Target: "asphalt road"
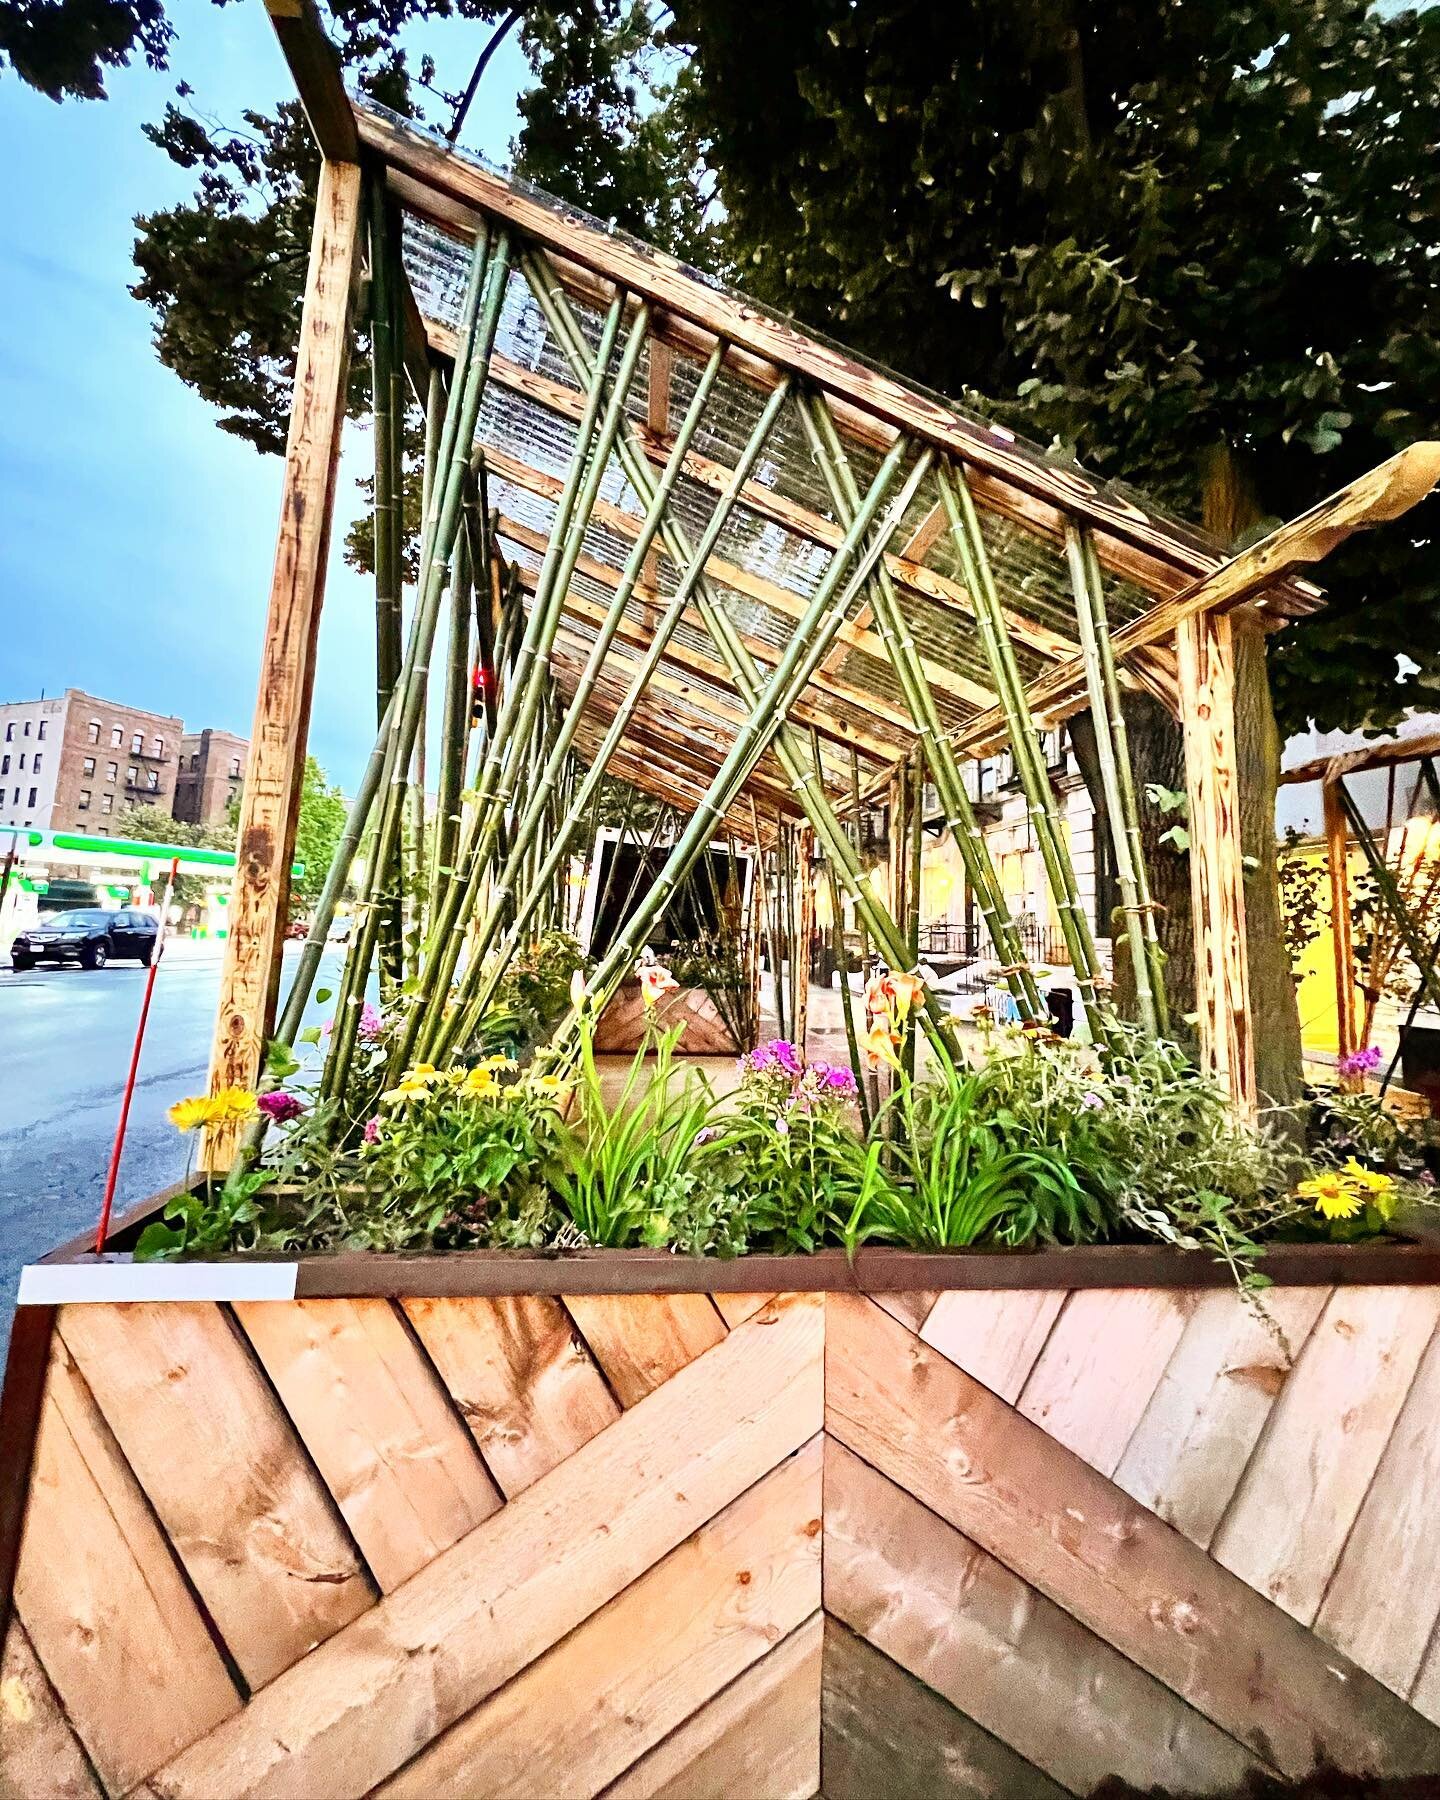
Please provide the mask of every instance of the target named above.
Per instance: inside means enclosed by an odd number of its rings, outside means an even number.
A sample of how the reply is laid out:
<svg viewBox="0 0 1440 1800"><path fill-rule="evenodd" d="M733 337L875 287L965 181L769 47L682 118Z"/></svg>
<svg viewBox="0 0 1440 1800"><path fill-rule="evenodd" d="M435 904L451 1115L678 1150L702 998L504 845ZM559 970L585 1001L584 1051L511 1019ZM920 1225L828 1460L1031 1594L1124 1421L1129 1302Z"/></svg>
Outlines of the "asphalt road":
<svg viewBox="0 0 1440 1800"><path fill-rule="evenodd" d="M96 1222L143 990L145 970L127 962L96 971L62 968L0 973L0 1318L0 1349L7 1339L19 1270L25 1263ZM175 1098L203 1091L221 970L220 950L184 945L168 951L159 966L115 1202L117 1211L184 1176L187 1146L165 1116ZM334 987L340 958L335 953L324 960L317 987ZM330 1005L311 1005L312 1022L329 1015ZM288 945L285 962L291 966L299 946Z"/></svg>

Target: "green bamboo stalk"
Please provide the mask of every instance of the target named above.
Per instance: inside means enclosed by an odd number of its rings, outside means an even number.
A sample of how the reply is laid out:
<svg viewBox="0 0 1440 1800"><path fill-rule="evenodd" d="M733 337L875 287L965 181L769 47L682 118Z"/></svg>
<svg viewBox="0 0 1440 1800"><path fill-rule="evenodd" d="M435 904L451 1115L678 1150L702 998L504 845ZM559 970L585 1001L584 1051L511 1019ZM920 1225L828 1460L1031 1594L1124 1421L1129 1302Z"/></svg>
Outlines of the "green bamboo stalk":
<svg viewBox="0 0 1440 1800"><path fill-rule="evenodd" d="M778 938L771 898L771 859L764 849L759 826L758 813L753 797L749 799L755 859L755 879L759 886L759 895L767 956L772 972L772 984L778 995L780 964L778 954ZM779 1036L785 1037L784 1021L780 1013L777 999L777 1024Z"/></svg>
<svg viewBox="0 0 1440 1800"><path fill-rule="evenodd" d="M929 448L921 449L900 492L873 533L872 526L909 445L901 438L888 454L778 662L770 685L745 722L651 890L595 973L590 989L597 1007L603 1005L635 960L636 950L691 869L698 851L735 799L776 730L825 657L876 563L881 558L934 459ZM573 1009L561 1022L555 1037L562 1046L574 1030L578 1019ZM848 581L843 578L853 559L854 566Z"/></svg>
<svg viewBox="0 0 1440 1800"><path fill-rule="evenodd" d="M1145 950L1151 998L1158 1034L1167 1036L1170 1028L1165 968L1166 955L1159 936L1157 913L1149 880L1123 702L1105 606L1103 584L1091 534L1086 530L1081 533L1080 559L1094 632L1114 754L1114 770L1119 794L1124 834L1130 847L1130 863Z"/></svg>
<svg viewBox="0 0 1440 1800"><path fill-rule="evenodd" d="M399 510L400 497L393 486L395 442L400 426L392 410L394 395L391 373L396 354L393 330L392 271L388 203L383 176L377 172L369 179L371 287L371 355L374 444L373 547L376 609L376 722L383 716L398 673L401 595L394 583L395 568L394 541L400 529Z"/></svg>
<svg viewBox="0 0 1440 1800"><path fill-rule="evenodd" d="M776 735L774 749L826 851L835 857L846 890L888 958L898 965L903 959L903 942L897 927L875 896L823 790L807 775L803 744L786 724ZM590 366L590 353L562 287L544 257L531 252L521 264L548 322L578 379L583 380ZM752 656L704 579L696 586L696 606L745 704L753 708L766 685ZM619 452L625 474L643 500L654 488L639 427L632 426L620 443ZM952 1051L938 1005L932 997L926 1004L926 1029L938 1054L948 1062ZM679 567L690 554L690 542L674 519L667 521L663 534L667 551Z"/></svg>
<svg viewBox="0 0 1440 1800"><path fill-rule="evenodd" d="M982 642L1005 716L1012 750L1047 877L1055 901L1081 1000L1095 1043L1107 1042L1109 1026L1095 987L1098 958L1068 851L1055 813L1053 792L1040 758L1036 732L986 552L977 514L962 471L943 464L940 470L940 490L967 587L973 601Z"/></svg>
<svg viewBox="0 0 1440 1800"><path fill-rule="evenodd" d="M1066 542L1084 670L1116 870L1141 1026L1149 1037L1157 1037L1160 1029L1151 979L1151 962L1146 948L1139 891L1125 813L1112 728L1113 721L1100 651L1097 620L1079 532L1067 527Z"/></svg>
<svg viewBox="0 0 1440 1800"><path fill-rule="evenodd" d="M743 484L759 458L784 401L787 384L783 381L764 406L735 470L719 498L697 547L676 561L684 571L655 628L645 654L635 671L561 830L550 848L545 869L561 861L590 797L589 789L602 780L609 760L623 739L632 713L672 639L703 576L704 566L729 518ZM513 883L503 871L497 891L501 901L513 897L515 918L488 971L481 965L497 929L493 911L474 935L474 950L452 1020L453 1030L447 1041L437 1036L430 1060L437 1060L441 1044L474 1029L491 998L528 917L531 904L526 893L513 893ZM663 521L669 492L663 481L638 490L647 505L647 521ZM633 588L644 559L632 553L624 571ZM672 458L666 469L678 475L681 460Z"/></svg>
<svg viewBox="0 0 1440 1800"><path fill-rule="evenodd" d="M489 257L484 254L484 233L477 236L460 337L464 350L449 397L428 521L418 600L397 685L402 691L401 704L392 720L385 775L367 907L346 967L348 1009L337 1019L322 1090L329 1097L343 1094L353 1054L360 1004L379 932L384 883L398 847L405 780L424 704L430 651L460 522L464 481L508 274L508 237L502 230Z"/></svg>
<svg viewBox="0 0 1440 1800"><path fill-rule="evenodd" d="M858 751L852 743L850 751L851 797L851 816L853 820L853 853L857 867L861 862L861 789ZM864 912L857 908L856 921L860 944L862 988L868 979L871 959L871 942ZM872 1118L879 1111L880 1099L878 1073L872 1069L867 1075L866 1090L868 1097L867 1111ZM847 975L846 998L848 1007L851 1003Z"/></svg>
<svg viewBox="0 0 1440 1800"><path fill-rule="evenodd" d="M466 843L460 857L463 874L448 890L444 909L434 923L426 955L425 1002L412 1013L394 1060L403 1069L418 1046L433 1061L469 919L496 852L505 806L514 787L513 743L523 744L534 719L548 671L548 660L568 589L613 442L624 416L624 404L644 344L649 315L642 306L633 327L606 406L607 371L624 310L624 294L617 293L607 316L592 371L585 406L525 630L499 706L495 730L487 745Z"/></svg>
<svg viewBox="0 0 1440 1800"><path fill-rule="evenodd" d="M832 860L826 856L825 865L831 901L831 942L832 958L839 972L842 1013L848 1052L855 1081L862 1128L868 1134L870 1126L870 1111L866 1086L866 1073L853 1012L853 997L850 990L844 936L842 896L838 877ZM811 750L818 777L824 782L819 730L811 726Z"/></svg>
<svg viewBox="0 0 1440 1800"><path fill-rule="evenodd" d="M937 782L947 823L961 855L967 877L995 951L1007 969L1005 979L1022 1017L1037 1017L1043 1009L1033 972L1029 969L989 849L952 748L946 736L910 628L887 568L880 564L870 593L876 622ZM799 409L811 450L826 479L838 517L847 517L858 492L853 473L827 405L816 395L810 405Z"/></svg>
<svg viewBox="0 0 1440 1800"><path fill-rule="evenodd" d="M450 620L440 736L441 761L437 783L437 813L434 837L434 860L431 875L432 912L444 880L451 875L460 828L465 758L471 700L470 681L471 635L474 577L470 553L470 533L462 532L456 550L455 572L450 594Z"/></svg>
<svg viewBox="0 0 1440 1800"><path fill-rule="evenodd" d="M925 762L922 746L917 745L914 756L913 794L910 819L911 833L909 880L907 895L907 931L913 967L918 967L920 955L919 942L921 918L920 902L923 867ZM915 1072L916 1034L912 1032L906 1035L903 1051L903 1057L908 1075L912 1080Z"/></svg>

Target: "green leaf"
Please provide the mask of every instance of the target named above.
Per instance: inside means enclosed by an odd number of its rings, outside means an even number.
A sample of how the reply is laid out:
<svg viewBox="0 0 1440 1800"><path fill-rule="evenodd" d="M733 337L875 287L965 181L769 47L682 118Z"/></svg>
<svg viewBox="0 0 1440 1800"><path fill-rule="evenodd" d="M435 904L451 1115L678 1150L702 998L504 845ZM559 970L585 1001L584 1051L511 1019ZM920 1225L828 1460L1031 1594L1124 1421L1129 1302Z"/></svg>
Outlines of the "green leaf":
<svg viewBox="0 0 1440 1800"><path fill-rule="evenodd" d="M333 991L328 988L320 988L316 992L314 997L316 1002L322 1004L330 1000L333 996Z"/></svg>

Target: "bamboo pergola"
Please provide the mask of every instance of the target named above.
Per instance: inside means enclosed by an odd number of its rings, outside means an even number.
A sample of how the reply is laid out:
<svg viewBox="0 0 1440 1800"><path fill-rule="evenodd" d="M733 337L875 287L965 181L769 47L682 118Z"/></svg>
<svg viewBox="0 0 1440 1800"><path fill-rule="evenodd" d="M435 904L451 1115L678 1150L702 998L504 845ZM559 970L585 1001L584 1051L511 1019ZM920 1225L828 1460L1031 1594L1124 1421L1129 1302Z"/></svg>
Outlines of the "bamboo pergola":
<svg viewBox="0 0 1440 1800"><path fill-rule="evenodd" d="M1047 460L1012 434L843 350L701 274L374 108L351 102L310 0L265 0L323 156L280 523L212 1079L253 1082L275 1019L282 923L310 703L352 329L367 322L374 358L378 735L346 844L373 822L379 848L345 987L327 1084L344 1084L347 1032L373 962L399 976L402 928L390 873L406 843L429 902L403 954L422 998L406 1028L405 1054L444 1055L493 994L497 969L548 905L607 768L674 809L681 820L660 879L596 976L607 991L715 831L753 840L779 862L819 854L878 954L898 967L915 961L898 866L890 910L866 881L851 825L860 797L932 783L991 942L1022 1014L1040 1003L964 780L965 760L1010 744L1091 1031L1107 1028L1101 965L1036 742L1036 731L1087 705L1095 715L1128 948L1144 1025L1164 1029L1166 1001L1120 700L1126 687L1155 694L1184 724L1202 1053L1243 1110L1255 1104L1234 745L1232 612L1243 606L1274 630L1322 604L1300 572L1352 531L1404 512L1440 477L1440 445L1416 444L1232 560L1125 489ZM426 414L426 506L418 587L404 596L400 518L402 421L407 402ZM435 842L417 849L427 685L445 692ZM279 1034L299 1018L335 893L326 896ZM468 669L478 662L483 718L472 733ZM212 1165L234 1153L223 1136L209 1146Z"/></svg>

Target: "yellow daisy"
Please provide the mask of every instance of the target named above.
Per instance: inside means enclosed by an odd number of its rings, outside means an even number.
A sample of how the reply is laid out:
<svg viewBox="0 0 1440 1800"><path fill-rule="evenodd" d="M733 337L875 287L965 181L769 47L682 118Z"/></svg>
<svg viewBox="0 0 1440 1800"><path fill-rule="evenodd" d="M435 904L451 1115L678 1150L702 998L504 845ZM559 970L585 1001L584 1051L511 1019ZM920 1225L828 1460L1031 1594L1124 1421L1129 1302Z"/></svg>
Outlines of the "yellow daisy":
<svg viewBox="0 0 1440 1800"><path fill-rule="evenodd" d="M211 1122L213 1116L211 1099L207 1096L202 1095L180 1099L169 1108L167 1115L173 1125L181 1132L189 1133Z"/></svg>
<svg viewBox="0 0 1440 1800"><path fill-rule="evenodd" d="M211 1096L212 1120L217 1123L245 1120L253 1116L257 1109L256 1095L253 1091L239 1086L230 1086L221 1089Z"/></svg>
<svg viewBox="0 0 1440 1800"><path fill-rule="evenodd" d="M1388 1175L1374 1171L1360 1164L1352 1155L1343 1166L1342 1173L1350 1183L1373 1195L1387 1195L1395 1188L1393 1178Z"/></svg>
<svg viewBox="0 0 1440 1800"><path fill-rule="evenodd" d="M1349 1184L1339 1171L1320 1175L1299 1184L1296 1191L1301 1197L1312 1200L1316 1210L1329 1220L1350 1219L1359 1214L1363 1207L1363 1199Z"/></svg>

